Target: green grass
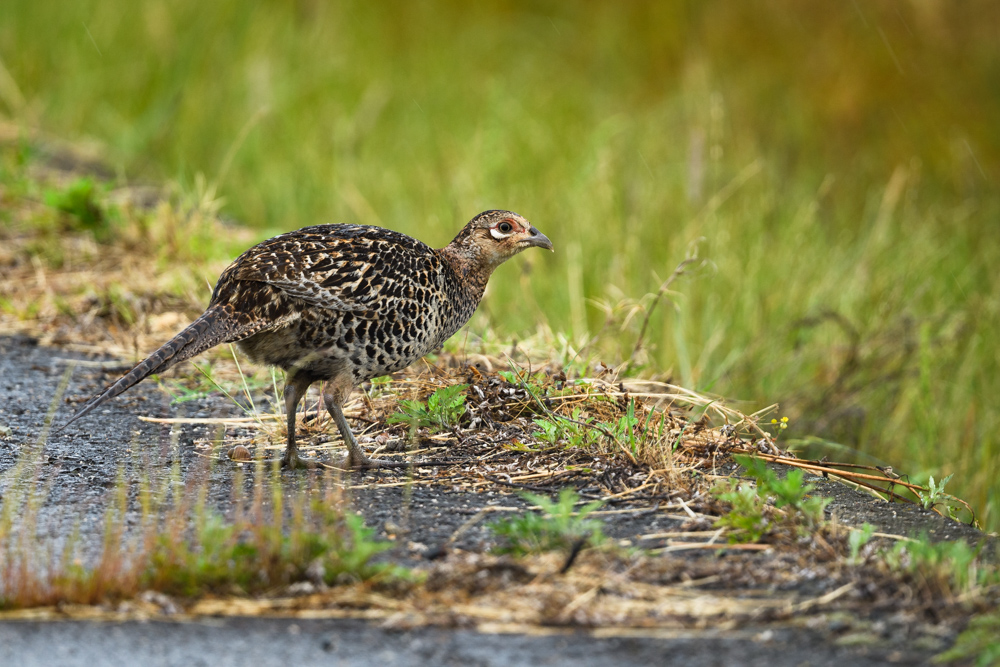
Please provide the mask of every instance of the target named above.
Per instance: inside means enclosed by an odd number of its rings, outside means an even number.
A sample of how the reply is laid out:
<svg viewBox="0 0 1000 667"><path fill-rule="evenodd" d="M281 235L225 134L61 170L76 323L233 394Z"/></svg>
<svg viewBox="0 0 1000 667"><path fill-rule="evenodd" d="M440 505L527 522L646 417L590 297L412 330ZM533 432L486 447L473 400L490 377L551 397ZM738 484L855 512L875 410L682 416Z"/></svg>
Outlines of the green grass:
<svg viewBox="0 0 1000 667"><path fill-rule="evenodd" d="M586 517L602 506L603 502L599 500L584 504L577 510L575 506L581 502L575 489L567 488L561 490L557 500L552 500L545 496L524 492L520 496L538 507L543 513L528 512L518 516L493 522L490 526L497 535L505 540L506 544L498 548L498 552L520 555L550 551L564 551L572 552L584 546L599 546L606 541L600 522Z"/></svg>
<svg viewBox="0 0 1000 667"><path fill-rule="evenodd" d="M37 452L22 456L7 483L17 491L7 494L0 517L0 610L63 603L95 604L133 597L147 588L193 600L211 593L247 595L271 592L304 580L332 585L369 580L393 581L410 577L408 570L388 563L376 563L371 560L392 545L375 537L360 517L344 505L339 490L328 480L285 494L278 470L270 471L260 461L256 467L254 488L249 497L242 497L243 476L238 472L234 484L234 511L227 516L209 506L207 475L198 480L182 480L178 464L158 485L145 474L128 482L123 468L104 508L103 542L96 558L84 559L78 524L59 552L48 539L36 534L42 494L26 490L40 475ZM133 516L127 519L129 486L139 487L138 508L132 503Z"/></svg>
<svg viewBox="0 0 1000 667"><path fill-rule="evenodd" d="M94 138L107 146L122 181L174 179L191 202L224 197L223 212L267 234L325 221L379 223L443 246L466 219L488 207L508 207L525 215L555 242L556 254L529 253L499 270L473 327L519 337L543 320L577 349L606 322L599 300L623 318L630 306L644 306L695 241L710 269L687 274L673 284L676 308L661 305L652 316L638 366L673 376L679 383L764 405L779 400L795 424L788 437L815 435L924 479L955 474L948 490L971 500L988 528L1000 528L1000 409L1000 367L994 344L1000 324L1000 244L995 243L1000 163L1000 75L993 47L1000 6L983 0L960 3L731 3L712 1L587 4L444 0L388 6L369 3L86 0L69 5L9 0L0 23L0 113L68 138ZM590 351L609 363L630 357L642 317L615 321Z"/></svg>

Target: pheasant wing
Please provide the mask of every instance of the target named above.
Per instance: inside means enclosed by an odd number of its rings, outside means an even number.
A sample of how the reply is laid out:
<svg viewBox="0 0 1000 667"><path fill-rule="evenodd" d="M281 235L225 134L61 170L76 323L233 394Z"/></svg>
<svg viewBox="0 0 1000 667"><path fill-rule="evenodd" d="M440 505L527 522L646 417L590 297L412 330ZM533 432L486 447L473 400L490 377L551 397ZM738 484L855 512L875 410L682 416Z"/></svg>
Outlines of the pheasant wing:
<svg viewBox="0 0 1000 667"><path fill-rule="evenodd" d="M376 309L386 296L406 300L414 296L405 283L418 280L434 269L437 258L428 246L408 236L382 228L350 225L324 225L303 229L272 238L249 250L235 262L232 268L237 279L267 283L286 295L325 309L362 313Z"/></svg>

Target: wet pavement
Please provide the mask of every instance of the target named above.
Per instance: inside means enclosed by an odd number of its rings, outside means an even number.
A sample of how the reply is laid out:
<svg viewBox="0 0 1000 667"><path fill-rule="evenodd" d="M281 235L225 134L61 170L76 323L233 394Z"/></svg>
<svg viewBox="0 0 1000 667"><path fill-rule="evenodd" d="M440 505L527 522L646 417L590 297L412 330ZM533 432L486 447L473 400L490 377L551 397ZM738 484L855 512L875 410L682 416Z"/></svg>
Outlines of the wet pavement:
<svg viewBox="0 0 1000 667"><path fill-rule="evenodd" d="M50 622L0 623L0 641L7 665L22 667L75 667L112 666L209 665L213 667L339 665L393 667L420 665L483 667L523 665L571 666L590 665L654 665L673 664L697 667L732 665L771 667L808 665L814 667L852 665L923 664L917 656L896 652L829 646L819 637L801 630L758 633L727 633L729 637L712 636L708 633L692 633L672 638L594 638L582 632L537 636L429 628L401 631L386 630L358 621L327 621L231 618L193 623L132 623Z"/></svg>

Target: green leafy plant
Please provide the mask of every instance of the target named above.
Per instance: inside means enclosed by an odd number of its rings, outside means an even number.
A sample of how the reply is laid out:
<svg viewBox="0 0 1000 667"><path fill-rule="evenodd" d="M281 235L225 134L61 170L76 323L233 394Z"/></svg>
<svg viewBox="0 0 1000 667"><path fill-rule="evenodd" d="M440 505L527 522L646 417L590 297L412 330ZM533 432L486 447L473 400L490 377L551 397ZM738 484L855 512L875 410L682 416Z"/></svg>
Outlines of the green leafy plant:
<svg viewBox="0 0 1000 667"><path fill-rule="evenodd" d="M400 400L401 414L391 415L387 421L391 423L408 423L417 427L427 427L437 429L445 429L457 424L465 411L465 402L466 398L463 392L468 388L468 384L458 384L439 389L432 393L425 402L414 400Z"/></svg>
<svg viewBox="0 0 1000 667"><path fill-rule="evenodd" d="M556 502L544 496L528 493L519 494L526 500L541 508L541 513L532 512L513 518L505 519L489 524L494 532L507 540L508 545L498 551L520 555L557 550L569 550L581 543L595 547L605 541L599 521L586 517L603 504L600 500L588 503L578 510L573 510L580 500L576 491L572 489L562 489Z"/></svg>
<svg viewBox="0 0 1000 667"><path fill-rule="evenodd" d="M759 541L767 532L770 524L764 513L766 504L764 499L753 486L733 480L725 480L711 491L718 499L731 505L731 509L715 522L716 527L730 528L729 541L735 543L746 543Z"/></svg>
<svg viewBox="0 0 1000 667"><path fill-rule="evenodd" d="M792 470L782 479L761 460L750 456L737 455L733 458L742 466L746 468L749 475L755 478L760 494L773 497L775 508L788 508L804 519L809 526L813 526L824 520L824 510L831 498L809 495L816 489L816 485L804 483L804 472L799 469Z"/></svg>
<svg viewBox="0 0 1000 667"><path fill-rule="evenodd" d="M568 419L552 414L547 418L537 418L532 422L541 429L533 434L543 441L553 445L562 445L566 447L583 447L591 444L599 440L602 432L590 426L592 419L583 415L582 409L576 407L572 413L572 417Z"/></svg>
<svg viewBox="0 0 1000 667"><path fill-rule="evenodd" d="M945 487L954 475L949 475L937 484L933 476L929 477L928 488L928 492L920 492L920 499L922 507L926 510L932 509L936 505L946 503L950 496L944 492Z"/></svg>
<svg viewBox="0 0 1000 667"><path fill-rule="evenodd" d="M557 444L564 436L566 430L564 424L566 423L561 420L536 419L532 422L541 429L533 434L543 441L553 445Z"/></svg>
<svg viewBox="0 0 1000 667"><path fill-rule="evenodd" d="M735 455L734 458L756 482L756 488L728 479L713 489L713 494L719 499L732 505L732 509L717 520L716 526L733 528L730 540L736 542L754 542L764 536L772 526L766 517L766 499L772 499L775 507L780 509L784 508L788 511L787 518L803 530L814 528L824 520L824 509L831 499L812 495L816 485L803 483L803 471L796 469L791 471L782 479L761 460L750 456Z"/></svg>

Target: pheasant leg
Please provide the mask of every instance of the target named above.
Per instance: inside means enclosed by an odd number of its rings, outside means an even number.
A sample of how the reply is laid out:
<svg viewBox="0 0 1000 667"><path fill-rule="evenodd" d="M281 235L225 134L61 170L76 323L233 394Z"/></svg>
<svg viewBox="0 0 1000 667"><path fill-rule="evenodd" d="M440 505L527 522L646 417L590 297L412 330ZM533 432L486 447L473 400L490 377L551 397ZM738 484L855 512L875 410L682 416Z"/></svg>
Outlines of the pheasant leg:
<svg viewBox="0 0 1000 667"><path fill-rule="evenodd" d="M318 466L318 462L313 459L299 457L295 435L297 405L308 389L311 382L302 378L291 376L287 379L284 391L284 397L287 422L287 446L281 462L282 466L290 469L303 468L314 468Z"/></svg>
<svg viewBox="0 0 1000 667"><path fill-rule="evenodd" d="M347 467L363 469L370 468L400 468L407 467L409 463L402 461L391 461L371 458L367 456L355 438L342 410L342 401L338 401L334 391L324 391L324 401L329 412L336 423L342 438L348 449L348 454L346 462Z"/></svg>

